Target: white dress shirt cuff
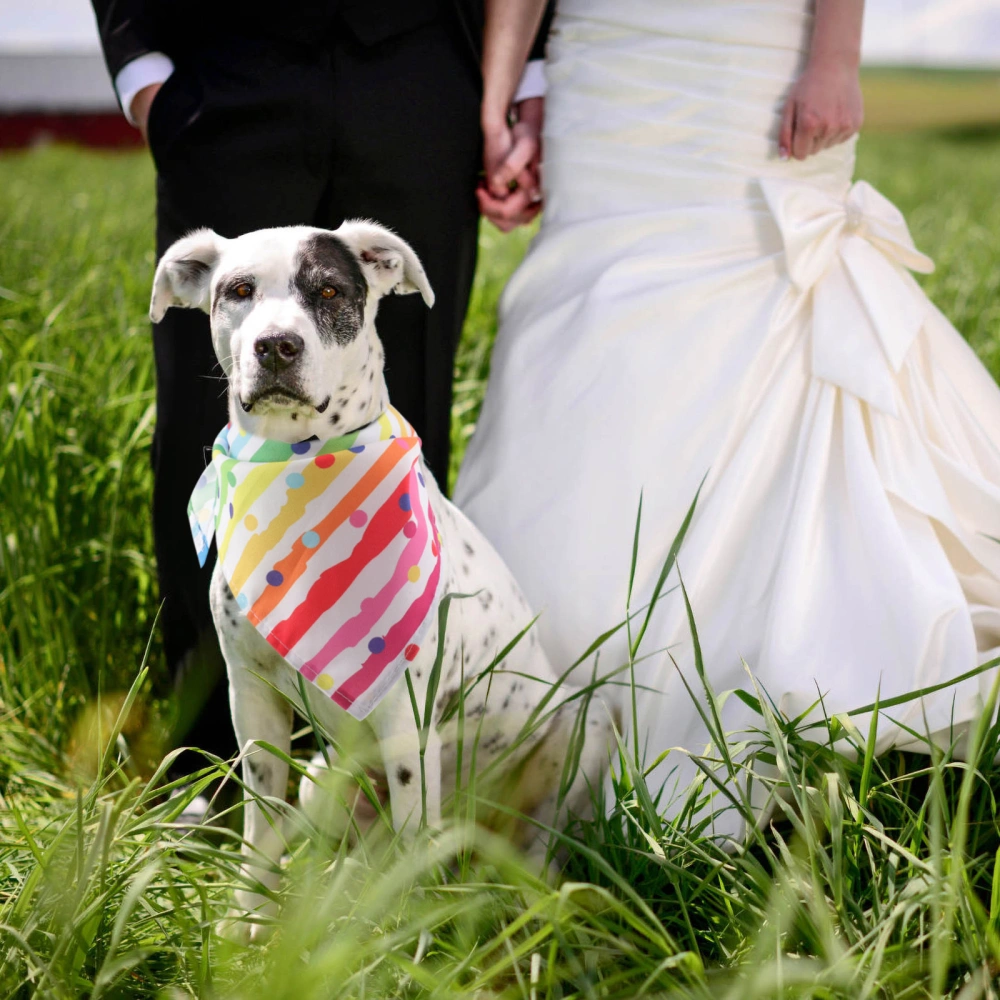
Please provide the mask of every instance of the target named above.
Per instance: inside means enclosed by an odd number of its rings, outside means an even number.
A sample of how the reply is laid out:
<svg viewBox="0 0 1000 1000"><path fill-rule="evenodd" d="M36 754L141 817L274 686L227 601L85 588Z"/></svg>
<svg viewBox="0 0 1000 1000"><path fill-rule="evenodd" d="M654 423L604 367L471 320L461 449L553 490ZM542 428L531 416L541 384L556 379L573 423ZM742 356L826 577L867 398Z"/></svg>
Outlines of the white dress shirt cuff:
<svg viewBox="0 0 1000 1000"><path fill-rule="evenodd" d="M171 59L161 52L149 52L127 63L116 76L114 83L118 97L126 118L132 126L138 126L131 114L132 100L141 89L150 85L165 82L174 71L174 65Z"/></svg>
<svg viewBox="0 0 1000 1000"><path fill-rule="evenodd" d="M544 60L536 59L527 62L518 87L512 102L514 104L527 99L541 97L546 94L546 80L544 70Z"/></svg>

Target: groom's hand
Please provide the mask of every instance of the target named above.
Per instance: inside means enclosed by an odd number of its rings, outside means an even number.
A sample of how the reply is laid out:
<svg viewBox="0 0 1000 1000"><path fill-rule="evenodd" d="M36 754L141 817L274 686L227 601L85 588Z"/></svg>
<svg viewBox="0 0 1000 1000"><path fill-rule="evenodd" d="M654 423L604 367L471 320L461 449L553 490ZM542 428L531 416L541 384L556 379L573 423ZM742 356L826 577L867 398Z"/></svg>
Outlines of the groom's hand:
<svg viewBox="0 0 1000 1000"><path fill-rule="evenodd" d="M533 220L541 209L540 175L541 147L540 135L544 113L544 98L530 98L516 105L516 121L513 127L504 122L493 125L484 124L484 180L476 190L481 213L504 233Z"/></svg>

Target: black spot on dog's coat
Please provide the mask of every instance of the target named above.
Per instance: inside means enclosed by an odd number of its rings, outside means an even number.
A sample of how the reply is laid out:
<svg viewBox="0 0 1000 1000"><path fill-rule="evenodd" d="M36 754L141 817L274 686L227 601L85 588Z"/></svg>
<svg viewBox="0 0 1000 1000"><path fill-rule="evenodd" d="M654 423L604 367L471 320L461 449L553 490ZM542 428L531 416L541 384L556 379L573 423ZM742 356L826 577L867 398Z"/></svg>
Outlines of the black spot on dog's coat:
<svg viewBox="0 0 1000 1000"><path fill-rule="evenodd" d="M355 339L364 326L364 312L368 291L368 286L358 262L353 253L341 239L330 233L315 233L301 243L296 259L296 270L291 280L289 290L314 322L321 342L325 345L335 342L344 345ZM337 293L332 299L324 299L320 293L322 288L328 285L334 287Z"/></svg>
<svg viewBox="0 0 1000 1000"><path fill-rule="evenodd" d="M412 771L404 765L400 765L397 770L397 778L402 786L406 787L412 778Z"/></svg>
<svg viewBox="0 0 1000 1000"><path fill-rule="evenodd" d="M245 757L244 759L251 773L258 782L266 782L269 775L269 768L265 762L256 760L252 757Z"/></svg>

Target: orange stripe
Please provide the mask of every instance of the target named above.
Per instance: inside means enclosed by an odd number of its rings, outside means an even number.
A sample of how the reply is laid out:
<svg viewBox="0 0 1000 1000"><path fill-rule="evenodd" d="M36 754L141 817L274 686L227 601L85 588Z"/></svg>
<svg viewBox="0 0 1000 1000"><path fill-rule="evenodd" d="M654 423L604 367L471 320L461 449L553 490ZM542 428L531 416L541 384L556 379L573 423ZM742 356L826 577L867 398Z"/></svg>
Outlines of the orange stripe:
<svg viewBox="0 0 1000 1000"><path fill-rule="evenodd" d="M280 541L284 534L302 518L307 504L321 494L351 463L356 456L348 451L345 455L338 451L335 463L326 469L321 468L312 461L303 471L304 485L297 490L288 490L286 501L270 523L247 541L230 578L230 586L234 594L239 594L247 580L259 564ZM241 509L234 513L241 519L249 505L241 505ZM287 466L280 463L274 463L279 465L281 473L288 472Z"/></svg>
<svg viewBox="0 0 1000 1000"><path fill-rule="evenodd" d="M388 448L375 462L360 480L326 516L313 529L320 537L320 544L309 550L301 543L301 536L294 541L291 552L273 567L283 574L283 582L277 586L267 586L248 613L253 621L260 622L270 614L299 577L304 573L309 559L313 552L318 552L327 539L333 534L389 474L392 469L415 445L417 441L398 438L393 443L401 446Z"/></svg>

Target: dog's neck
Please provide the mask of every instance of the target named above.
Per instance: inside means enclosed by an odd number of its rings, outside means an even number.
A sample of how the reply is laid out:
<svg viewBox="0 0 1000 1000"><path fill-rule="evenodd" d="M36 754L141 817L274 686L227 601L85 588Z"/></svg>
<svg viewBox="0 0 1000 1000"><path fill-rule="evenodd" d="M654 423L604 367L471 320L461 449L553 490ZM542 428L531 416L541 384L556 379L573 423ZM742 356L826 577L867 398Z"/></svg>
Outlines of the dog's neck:
<svg viewBox="0 0 1000 1000"><path fill-rule="evenodd" d="M328 393L329 402L321 414L316 408L305 405L277 407L265 401L246 413L233 394L229 392L229 414L231 424L246 433L271 440L294 443L315 437L324 440L350 433L376 420L390 404L384 377L384 351L380 341L371 328L367 356L359 375L354 381L330 386Z"/></svg>

